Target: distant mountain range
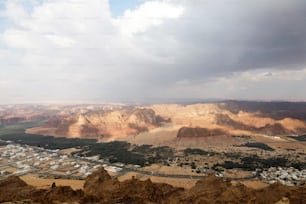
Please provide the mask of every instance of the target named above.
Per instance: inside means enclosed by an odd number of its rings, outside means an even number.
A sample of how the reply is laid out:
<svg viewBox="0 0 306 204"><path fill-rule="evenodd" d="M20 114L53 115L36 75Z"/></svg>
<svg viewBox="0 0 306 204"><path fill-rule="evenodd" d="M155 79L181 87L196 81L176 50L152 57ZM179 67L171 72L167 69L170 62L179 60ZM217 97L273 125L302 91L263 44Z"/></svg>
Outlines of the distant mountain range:
<svg viewBox="0 0 306 204"><path fill-rule="evenodd" d="M297 135L306 133L306 102L270 102L248 101L225 101L193 103L189 103L177 104L170 103L166 104L96 104L74 105L26 105L0 106L0 125L4 125L43 120L45 124L27 130L28 133L46 135L85 138L95 138L100 141L123 140L133 142L132 139L140 139L154 137L159 139L159 142L174 140L178 138L184 138L184 133L187 133L188 138L202 138L222 136L242 135L257 136L270 136ZM158 138L161 135L166 135L162 138ZM155 140L151 138L150 144ZM185 128L183 132L181 128Z"/></svg>

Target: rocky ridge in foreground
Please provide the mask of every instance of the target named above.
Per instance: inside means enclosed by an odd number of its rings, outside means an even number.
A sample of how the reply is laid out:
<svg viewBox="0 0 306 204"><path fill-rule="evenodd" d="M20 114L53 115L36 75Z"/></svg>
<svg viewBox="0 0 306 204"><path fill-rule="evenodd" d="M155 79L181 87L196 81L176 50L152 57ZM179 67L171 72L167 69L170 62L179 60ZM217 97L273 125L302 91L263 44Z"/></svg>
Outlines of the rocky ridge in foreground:
<svg viewBox="0 0 306 204"><path fill-rule="evenodd" d="M142 204L153 203L167 203L171 204L180 203L199 203L203 204L208 203L252 203L256 204L263 203L284 203L299 204L306 200L306 186L301 187L285 186L279 183L273 184L265 188L257 190L251 189L241 184L233 185L230 180L225 180L211 175L203 179L198 181L194 187L188 190L181 188L174 187L168 184L160 183L154 183L150 180L142 181L134 178L121 182L116 179L112 179L108 173L102 168L87 177L83 190L74 190L68 186L56 186L55 184L49 189L37 189L27 184L19 178L15 176L11 176L3 180L0 180L0 202L29 203L110 203L138 203Z"/></svg>

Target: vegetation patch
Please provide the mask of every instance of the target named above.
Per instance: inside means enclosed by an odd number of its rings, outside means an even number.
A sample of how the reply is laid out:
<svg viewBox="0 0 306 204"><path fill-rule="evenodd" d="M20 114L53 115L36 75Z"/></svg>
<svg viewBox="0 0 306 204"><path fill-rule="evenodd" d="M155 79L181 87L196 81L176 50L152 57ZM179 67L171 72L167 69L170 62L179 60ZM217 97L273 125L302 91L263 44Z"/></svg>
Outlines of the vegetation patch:
<svg viewBox="0 0 306 204"><path fill-rule="evenodd" d="M261 149L267 151L274 151L274 149L267 145L267 144L259 142L249 142L240 146L243 146L252 148L256 148Z"/></svg>
<svg viewBox="0 0 306 204"><path fill-rule="evenodd" d="M24 133L27 128L29 128L37 126L43 123L41 122L37 122L33 121L35 122L30 122L22 123L11 125L1 125L0 128L0 135L17 134L19 134Z"/></svg>
<svg viewBox="0 0 306 204"><path fill-rule="evenodd" d="M210 151L206 151L201 149L195 148L187 148L184 150L184 154L187 155L205 155L209 156L207 155L213 156L217 154L218 154L218 153Z"/></svg>
<svg viewBox="0 0 306 204"><path fill-rule="evenodd" d="M234 138L242 139L249 140L251 139L251 136L243 135L233 135Z"/></svg>
<svg viewBox="0 0 306 204"><path fill-rule="evenodd" d="M79 148L84 148L91 145L96 143L97 140L93 139L83 139L75 138L67 139L69 138L59 137L45 136L37 135L22 133L16 133L14 134L2 135L1 134L0 139L8 141L12 141L20 144L33 146L40 147L53 150L60 149L65 149L74 147Z"/></svg>
<svg viewBox="0 0 306 204"><path fill-rule="evenodd" d="M77 148L81 150L73 154L86 157L92 156L99 155L101 159L110 160L108 161L112 163L119 162L129 164L141 165L142 166L164 161L175 154L172 148L165 146L158 147L154 147L150 145L143 145L139 146L135 145L125 142L117 141L106 143L97 143L97 139L88 139L72 138L58 137L29 134L24 133L26 127L34 125L30 123L26 124L2 127L0 130L0 138L3 142L3 145L7 144L4 141L11 141L19 144L40 147L52 150L72 148Z"/></svg>
<svg viewBox="0 0 306 204"><path fill-rule="evenodd" d="M0 146L4 146L8 144L4 141L1 141L0 139Z"/></svg>
<svg viewBox="0 0 306 204"><path fill-rule="evenodd" d="M265 159L261 158L256 155L255 155L250 156L241 158L240 162L235 162L228 160L220 164L215 164L212 169L219 169L219 167L221 167L227 169L232 169L237 168L249 171L253 171L259 168L263 169L267 169L271 167L293 167L297 169L305 169L306 167L306 163L294 163L289 161L285 158L279 157L273 157Z"/></svg>
<svg viewBox="0 0 306 204"><path fill-rule="evenodd" d="M301 135L299 136L287 136L290 138L294 139L298 141L306 141L306 135Z"/></svg>

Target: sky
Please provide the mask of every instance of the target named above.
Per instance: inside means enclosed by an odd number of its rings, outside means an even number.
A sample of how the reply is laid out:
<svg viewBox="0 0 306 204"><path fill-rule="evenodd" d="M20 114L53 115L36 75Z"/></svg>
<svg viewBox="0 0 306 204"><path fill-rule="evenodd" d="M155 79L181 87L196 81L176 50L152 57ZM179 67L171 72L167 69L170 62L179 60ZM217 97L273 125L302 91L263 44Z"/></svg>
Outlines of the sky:
<svg viewBox="0 0 306 204"><path fill-rule="evenodd" d="M65 102L84 102L141 101L176 99L205 99L210 98L254 100L306 100L306 15L306 0L217 0L73 0L0 0L0 103Z"/></svg>

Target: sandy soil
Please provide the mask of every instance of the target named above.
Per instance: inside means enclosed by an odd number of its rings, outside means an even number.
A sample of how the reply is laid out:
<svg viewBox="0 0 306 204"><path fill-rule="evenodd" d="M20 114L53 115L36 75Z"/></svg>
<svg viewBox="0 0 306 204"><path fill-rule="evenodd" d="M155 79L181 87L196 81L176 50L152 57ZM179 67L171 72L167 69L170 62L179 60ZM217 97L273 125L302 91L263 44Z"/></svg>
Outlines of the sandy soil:
<svg viewBox="0 0 306 204"><path fill-rule="evenodd" d="M81 189L82 189L85 181L83 180L77 180L55 179L45 179L39 178L34 175L25 175L27 176L22 176L21 179L25 181L28 184L38 188L46 189L50 188L53 182L55 182L57 186L71 186L74 190ZM167 183L176 187L182 187L186 189L189 189L194 186L197 181L196 179L190 179L168 178L154 176L151 176L139 174L135 172L131 172L119 177L117 180L122 181L130 179L134 177L138 179L143 180L151 179L152 182L163 183ZM242 181L244 182L240 182L241 183L246 186L253 189L260 189L268 186L268 184L264 182L260 181ZM233 184L237 184L238 182L234 181L232 181Z"/></svg>
<svg viewBox="0 0 306 204"><path fill-rule="evenodd" d="M55 135L56 128L52 128L40 127L35 127L31 128L26 129L26 131L24 131L28 134L34 134L45 135L45 136L49 135L56 136L56 133Z"/></svg>
<svg viewBox="0 0 306 204"><path fill-rule="evenodd" d="M252 172L248 171L237 170L235 169L233 170L227 170L225 173L225 177L230 178L245 178L251 176L252 176Z"/></svg>
<svg viewBox="0 0 306 204"><path fill-rule="evenodd" d="M82 189L85 181L83 180L77 180L59 179L45 179L39 178L34 175L26 175L21 177L19 177L23 180L28 184L38 188L46 189L50 188L53 182L55 182L57 186L71 186L74 190L81 189Z"/></svg>
<svg viewBox="0 0 306 204"><path fill-rule="evenodd" d="M266 183L261 181L242 181L244 182L239 182L246 186L253 189L261 189L266 187L270 185Z"/></svg>
<svg viewBox="0 0 306 204"><path fill-rule="evenodd" d="M140 145L144 144L161 145L165 145L171 143L176 137L178 129L179 131L180 126L166 126L168 127L164 127L156 128L147 132L144 132L137 135L128 136L122 140L124 140L134 144L138 144Z"/></svg>
<svg viewBox="0 0 306 204"><path fill-rule="evenodd" d="M151 176L141 174L134 172L130 172L120 177L119 176L118 180L121 181L127 180L133 178L131 177L135 177L137 179L144 180L151 179L151 181L159 183L167 183L176 187L182 187L186 189L189 189L195 185L195 184L198 180L196 179L168 178L163 177ZM266 183L261 181L253 181L249 180L251 181L236 182L238 181L232 181L233 184L236 184L241 183L246 186L253 189L260 189L268 186L269 184ZM247 175L248 174L244 174L240 176L242 177ZM237 177L239 176L235 175L237 179Z"/></svg>
<svg viewBox="0 0 306 204"><path fill-rule="evenodd" d="M295 148L293 149L300 150L305 150L306 148L306 143L297 141L293 139L291 139L284 137L281 136L281 137L258 136L253 138L258 142L262 142L276 149L276 148L280 148L286 151L286 149Z"/></svg>
<svg viewBox="0 0 306 204"><path fill-rule="evenodd" d="M169 174L176 175L199 175L201 174L194 173L192 172L190 167L188 168L181 167L175 166L165 166L157 164L153 164L153 165L141 168L143 169L141 170L150 171L151 171L155 173Z"/></svg>
<svg viewBox="0 0 306 204"><path fill-rule="evenodd" d="M151 179L152 182L161 183L167 183L176 187L182 187L186 189L189 189L194 186L197 181L196 179L187 179L169 178L161 177L151 176L139 174L135 172L130 172L118 178L119 181L122 181L130 179L134 176L134 177L138 179L143 180Z"/></svg>

